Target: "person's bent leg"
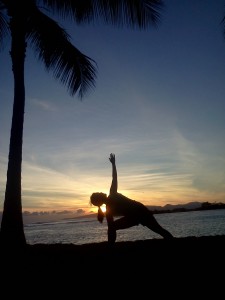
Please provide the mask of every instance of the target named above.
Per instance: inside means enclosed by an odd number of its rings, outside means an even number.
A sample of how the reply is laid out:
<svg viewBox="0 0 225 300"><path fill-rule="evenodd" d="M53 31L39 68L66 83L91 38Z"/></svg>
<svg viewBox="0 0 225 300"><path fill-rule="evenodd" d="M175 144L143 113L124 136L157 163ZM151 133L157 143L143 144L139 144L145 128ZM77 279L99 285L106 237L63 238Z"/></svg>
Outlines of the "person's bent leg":
<svg viewBox="0 0 225 300"><path fill-rule="evenodd" d="M125 217L123 217L113 221L110 225L108 223L108 241L110 245L113 245L115 243L116 239L116 231L119 230L129 228L133 226L138 225L139 223L137 220Z"/></svg>
<svg viewBox="0 0 225 300"><path fill-rule="evenodd" d="M117 230L129 228L133 226L135 226L139 224L140 222L138 220L126 217L123 217L118 219L113 222L113 225L116 231Z"/></svg>

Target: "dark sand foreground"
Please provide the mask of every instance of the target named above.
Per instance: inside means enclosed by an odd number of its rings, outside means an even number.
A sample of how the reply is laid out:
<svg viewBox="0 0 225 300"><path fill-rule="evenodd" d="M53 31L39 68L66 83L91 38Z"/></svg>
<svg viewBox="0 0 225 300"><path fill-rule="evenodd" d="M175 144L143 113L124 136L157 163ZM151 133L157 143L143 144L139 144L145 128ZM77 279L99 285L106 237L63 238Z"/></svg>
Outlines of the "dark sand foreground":
<svg viewBox="0 0 225 300"><path fill-rule="evenodd" d="M12 248L6 249L1 246L1 257L5 256L5 263L10 256L10 261L21 261L23 265L28 267L32 265L39 268L41 263L49 267L54 267L55 263L59 267L66 270L69 263L72 266L93 266L99 263L110 264L119 263L128 264L131 262L135 265L145 264L150 265L168 263L176 265L181 263L185 265L185 261L189 261L208 262L209 264L220 263L225 259L225 235L217 236L188 237L180 238L175 238L171 240L157 239L142 240L122 242L116 242L114 246L109 246L107 242L78 245L70 244L43 244L27 245L26 249L20 250Z"/></svg>
<svg viewBox="0 0 225 300"><path fill-rule="evenodd" d="M3 280L9 283L14 279L23 281L24 286L28 284L38 291L44 288L55 292L56 287L60 290L66 287L66 289L79 289L81 284L85 284L88 288L82 292L90 292L89 286L96 286L96 291L92 291L98 294L98 286L112 286L112 280L116 290L120 285L120 289L132 291L132 289L136 290L138 286L145 285L145 292L155 288L159 285L168 283L174 285L173 289L184 288L182 294L194 286L195 290L201 287L203 283L205 293L213 287L214 299L219 299L215 295L224 289L225 255L225 235L219 236L211 236L176 238L172 240L157 239L143 240L131 242L118 242L111 248L106 242L80 245L68 244L43 244L29 245L23 250L1 247L1 274L5 274ZM164 287L157 292L164 292Z"/></svg>

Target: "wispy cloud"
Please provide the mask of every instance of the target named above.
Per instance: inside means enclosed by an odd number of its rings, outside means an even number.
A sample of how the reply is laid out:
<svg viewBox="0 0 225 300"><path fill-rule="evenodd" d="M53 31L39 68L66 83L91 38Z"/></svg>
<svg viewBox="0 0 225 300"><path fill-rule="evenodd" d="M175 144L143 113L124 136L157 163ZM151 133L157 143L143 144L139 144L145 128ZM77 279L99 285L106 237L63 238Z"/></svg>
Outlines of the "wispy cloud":
<svg viewBox="0 0 225 300"><path fill-rule="evenodd" d="M32 97L31 102L34 106L36 106L45 111L49 111L53 112L58 110L57 109L55 105L49 101L40 100L40 99L33 98Z"/></svg>

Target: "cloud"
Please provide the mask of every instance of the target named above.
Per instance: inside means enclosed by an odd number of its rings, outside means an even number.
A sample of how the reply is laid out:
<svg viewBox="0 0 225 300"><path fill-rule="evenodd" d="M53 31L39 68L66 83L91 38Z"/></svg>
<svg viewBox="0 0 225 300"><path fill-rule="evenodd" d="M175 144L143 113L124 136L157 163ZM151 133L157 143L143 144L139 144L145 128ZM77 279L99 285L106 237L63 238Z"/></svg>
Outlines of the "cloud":
<svg viewBox="0 0 225 300"><path fill-rule="evenodd" d="M52 112L57 110L55 105L54 105L48 101L45 101L34 98L32 98L31 101L31 103L34 103L32 104L40 108L45 111L50 111Z"/></svg>

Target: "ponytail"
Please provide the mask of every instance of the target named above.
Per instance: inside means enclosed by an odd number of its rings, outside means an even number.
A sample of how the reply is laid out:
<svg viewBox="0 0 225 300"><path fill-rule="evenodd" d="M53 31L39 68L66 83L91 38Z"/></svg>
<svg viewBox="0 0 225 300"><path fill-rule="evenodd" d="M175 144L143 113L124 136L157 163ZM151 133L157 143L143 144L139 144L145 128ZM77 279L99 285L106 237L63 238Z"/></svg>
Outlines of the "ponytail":
<svg viewBox="0 0 225 300"><path fill-rule="evenodd" d="M100 223L102 223L104 219L104 214L99 205L98 211L97 218Z"/></svg>

